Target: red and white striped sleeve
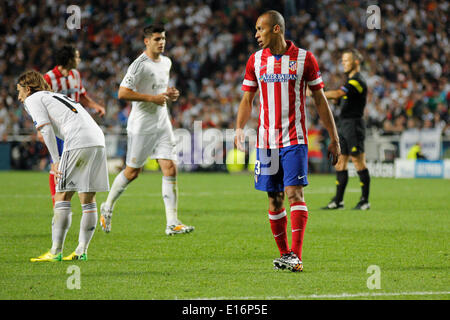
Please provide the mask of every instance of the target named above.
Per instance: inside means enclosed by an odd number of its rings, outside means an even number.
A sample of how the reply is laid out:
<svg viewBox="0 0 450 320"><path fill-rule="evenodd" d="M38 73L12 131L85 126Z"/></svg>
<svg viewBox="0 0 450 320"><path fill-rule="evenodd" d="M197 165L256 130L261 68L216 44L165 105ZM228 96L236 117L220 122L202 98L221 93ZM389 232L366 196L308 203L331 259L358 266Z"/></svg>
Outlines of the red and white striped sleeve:
<svg viewBox="0 0 450 320"><path fill-rule="evenodd" d="M44 73L44 78L47 83L48 83L51 88L52 88L52 82L49 75L46 73L45 75Z"/></svg>
<svg viewBox="0 0 450 320"><path fill-rule="evenodd" d="M304 78L308 86L311 90L318 90L324 87L324 84L322 80L321 73L316 59L312 53L308 51L306 55L305 62L305 64L304 71L305 69Z"/></svg>
<svg viewBox="0 0 450 320"><path fill-rule="evenodd" d="M255 65L255 56L256 55L252 54L249 59L246 66L246 70L243 83L241 89L244 91L248 91L253 92L257 91L258 87L257 79L256 76L254 63Z"/></svg>

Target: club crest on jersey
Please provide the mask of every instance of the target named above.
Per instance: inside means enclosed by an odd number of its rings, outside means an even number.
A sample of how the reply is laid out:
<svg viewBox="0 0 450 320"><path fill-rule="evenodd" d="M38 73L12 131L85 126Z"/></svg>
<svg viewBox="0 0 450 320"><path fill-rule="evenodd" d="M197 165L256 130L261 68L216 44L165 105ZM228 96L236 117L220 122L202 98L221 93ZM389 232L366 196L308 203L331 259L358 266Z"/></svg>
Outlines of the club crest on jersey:
<svg viewBox="0 0 450 320"><path fill-rule="evenodd" d="M297 69L297 61L289 61L289 70L293 72L295 72Z"/></svg>

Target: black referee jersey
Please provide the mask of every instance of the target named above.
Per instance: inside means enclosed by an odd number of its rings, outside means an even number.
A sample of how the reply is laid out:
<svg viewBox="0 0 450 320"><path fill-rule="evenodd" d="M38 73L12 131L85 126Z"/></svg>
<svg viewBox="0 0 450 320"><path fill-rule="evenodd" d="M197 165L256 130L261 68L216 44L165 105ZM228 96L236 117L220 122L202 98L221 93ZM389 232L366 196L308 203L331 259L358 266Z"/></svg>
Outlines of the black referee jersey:
<svg viewBox="0 0 450 320"><path fill-rule="evenodd" d="M363 117L364 109L366 104L367 92L367 86L365 81L359 72L357 72L350 78L347 81L340 89L347 93L341 99L341 109L340 118L345 119L355 119Z"/></svg>

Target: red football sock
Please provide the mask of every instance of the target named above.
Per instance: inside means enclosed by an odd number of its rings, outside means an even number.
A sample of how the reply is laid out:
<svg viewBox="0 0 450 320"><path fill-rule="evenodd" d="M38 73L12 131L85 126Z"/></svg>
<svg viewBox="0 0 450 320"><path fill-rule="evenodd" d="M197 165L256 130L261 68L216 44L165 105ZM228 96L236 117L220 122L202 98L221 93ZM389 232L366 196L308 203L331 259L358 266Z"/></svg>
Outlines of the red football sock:
<svg viewBox="0 0 450 320"><path fill-rule="evenodd" d="M291 211L291 219L292 241L292 250L299 258L301 261L302 253L302 248L305 228L307 223L308 215L308 211L305 202L295 202L290 205Z"/></svg>
<svg viewBox="0 0 450 320"><path fill-rule="evenodd" d="M287 221L286 210L283 208L282 210L275 212L269 211L269 218L271 229L273 234L281 256L282 255L290 252L288 243L287 234Z"/></svg>
<svg viewBox="0 0 450 320"><path fill-rule="evenodd" d="M49 176L49 184L52 200L53 204L53 208L55 204L55 200L56 188L54 178L54 174L50 173Z"/></svg>

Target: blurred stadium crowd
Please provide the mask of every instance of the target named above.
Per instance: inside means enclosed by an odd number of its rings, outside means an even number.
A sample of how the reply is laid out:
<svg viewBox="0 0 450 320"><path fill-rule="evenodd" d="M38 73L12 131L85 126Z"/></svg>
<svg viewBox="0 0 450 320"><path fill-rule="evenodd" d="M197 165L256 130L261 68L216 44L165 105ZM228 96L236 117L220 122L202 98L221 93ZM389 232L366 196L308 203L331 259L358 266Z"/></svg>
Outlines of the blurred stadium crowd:
<svg viewBox="0 0 450 320"><path fill-rule="evenodd" d="M439 128L445 136L450 136L449 113L450 90L449 77L450 46L448 37L449 23L449 2L396 0L381 3L381 29L368 30L367 23L369 1L331 1L288 0L272 1L255 0L219 1L169 1L157 0L128 2L115 0L77 1L82 13L81 30L70 30L66 27L67 5L64 1L54 0L39 1L5 0L0 7L0 136L3 141L20 134L28 134L34 131L33 125L16 98L15 78L25 69L35 69L43 73L54 67L53 51L66 43L74 44L80 51L82 62L79 66L88 94L107 108L107 116L97 120L107 133L121 133L125 127L131 104L116 99L118 87L129 65L144 50L142 31L144 25L156 22L165 23L167 40L166 53L173 61L172 82L181 92L181 98L170 107L174 128L192 128L193 121L202 121L203 127L233 128L239 101L242 94L240 89L247 60L250 54L257 50L254 25L258 15L267 9L277 9L286 19L286 38L293 40L295 44L313 52L319 62L326 89L338 89L344 81L340 61L342 49L356 47L366 57L362 69L369 87L368 101L365 116L368 128L385 135L398 134L408 128ZM309 108L309 126L319 130L321 126L313 108ZM254 108L254 118L248 125L256 128L258 108ZM336 101L329 101L338 120L339 112Z"/></svg>

